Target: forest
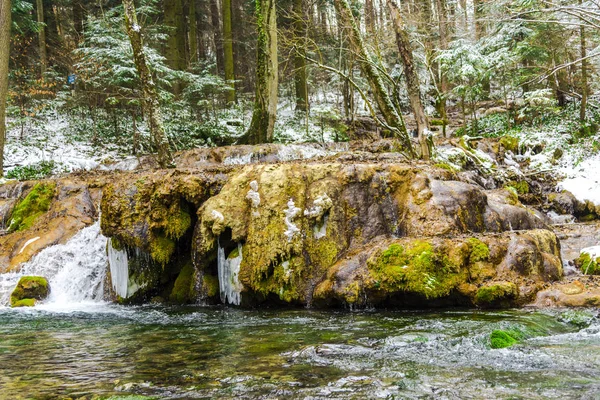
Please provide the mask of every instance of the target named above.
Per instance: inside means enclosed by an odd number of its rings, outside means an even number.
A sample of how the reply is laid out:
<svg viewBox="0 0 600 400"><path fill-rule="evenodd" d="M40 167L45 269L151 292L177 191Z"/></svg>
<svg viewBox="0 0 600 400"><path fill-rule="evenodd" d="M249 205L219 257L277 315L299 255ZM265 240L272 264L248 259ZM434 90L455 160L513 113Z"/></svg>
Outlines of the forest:
<svg viewBox="0 0 600 400"><path fill-rule="evenodd" d="M600 23L599 0L0 0L0 399L125 400L204 399L593 399L600 393Z"/></svg>
<svg viewBox="0 0 600 400"><path fill-rule="evenodd" d="M80 0L3 0L2 10L1 62L0 113L7 123L0 123L0 172L11 178L22 176L41 177L129 156L156 154L161 166L169 166L172 152L200 147L259 143L322 142L395 138L406 157L428 159L435 155L435 142L450 136L494 137L513 136L528 130L568 133L570 143L595 137L600 119L595 82L600 8L595 1L373 0L288 0L283 1L203 0L84 1ZM75 160L52 157L53 146L63 148L68 142ZM597 151L598 140L589 141Z"/></svg>

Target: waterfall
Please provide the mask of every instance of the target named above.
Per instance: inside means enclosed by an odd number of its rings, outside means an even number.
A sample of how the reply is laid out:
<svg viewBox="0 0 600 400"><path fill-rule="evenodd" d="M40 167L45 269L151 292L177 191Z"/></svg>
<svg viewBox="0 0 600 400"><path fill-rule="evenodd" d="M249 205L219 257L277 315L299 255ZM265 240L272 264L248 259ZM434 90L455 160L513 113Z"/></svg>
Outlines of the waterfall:
<svg viewBox="0 0 600 400"><path fill-rule="evenodd" d="M122 298L128 298L128 289L129 273L127 252L124 250L117 250L112 245L112 240L108 240L108 250L107 252L110 269L112 286L116 294Z"/></svg>
<svg viewBox="0 0 600 400"><path fill-rule="evenodd" d="M32 275L45 277L49 282L51 293L45 303L59 306L92 301L103 301L104 283L107 263L106 248L107 239L101 234L99 221L83 229L70 239L66 244L52 246L43 250L22 266L18 272L0 274L0 306L8 305L11 293L22 276Z"/></svg>
<svg viewBox="0 0 600 400"><path fill-rule="evenodd" d="M237 252L237 256L227 258L224 247L222 248L219 241L218 250L218 276L219 280L220 296L222 303L229 304L240 305L241 301L241 291L242 287L239 281L238 277L242 260L242 245L238 243Z"/></svg>

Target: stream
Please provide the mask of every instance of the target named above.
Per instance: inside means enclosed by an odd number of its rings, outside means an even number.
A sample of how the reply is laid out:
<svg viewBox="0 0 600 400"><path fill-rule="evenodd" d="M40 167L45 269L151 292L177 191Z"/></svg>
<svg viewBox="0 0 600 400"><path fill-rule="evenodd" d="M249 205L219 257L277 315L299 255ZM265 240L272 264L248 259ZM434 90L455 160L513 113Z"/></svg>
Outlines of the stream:
<svg viewBox="0 0 600 400"><path fill-rule="evenodd" d="M537 399L595 398L600 391L600 321L595 310L566 310L485 312L481 311L395 312L378 311L244 310L221 307L176 307L154 306L126 307L103 303L84 303L58 307L44 304L31 309L0 308L0 399L106 398L206 399L211 398L307 399L412 398L460 399L469 398L518 398ZM507 349L490 349L489 336L494 329L515 329L534 333L521 343Z"/></svg>

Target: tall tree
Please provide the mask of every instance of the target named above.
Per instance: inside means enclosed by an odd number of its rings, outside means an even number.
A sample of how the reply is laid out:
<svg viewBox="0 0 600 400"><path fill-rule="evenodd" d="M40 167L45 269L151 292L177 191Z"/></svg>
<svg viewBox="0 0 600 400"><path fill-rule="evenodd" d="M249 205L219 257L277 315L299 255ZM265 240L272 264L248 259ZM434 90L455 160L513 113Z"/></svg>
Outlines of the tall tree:
<svg viewBox="0 0 600 400"><path fill-rule="evenodd" d="M436 82L438 95L436 101L436 107L442 122L443 135L446 136L447 115L446 104L446 98L448 91L448 79L438 66L439 75ZM438 17L439 45L439 50L444 51L448 49L449 39L450 32L449 34L448 14L446 0L435 0Z"/></svg>
<svg viewBox="0 0 600 400"><path fill-rule="evenodd" d="M384 85L383 80L371 55L364 44L358 24L352 13L352 10L347 0L334 0L334 4L337 12L339 22L346 30L351 45L351 49L356 53L360 68L365 78L368 82L376 102L388 128L392 130L394 135L400 139L407 152L410 156L414 156L414 152L404 122L400 113L396 110Z"/></svg>
<svg viewBox="0 0 600 400"><path fill-rule="evenodd" d="M173 159L171 154L167 137L165 133L159 107L159 103L158 92L149 67L147 63L143 47L143 39L140 25L138 24L135 6L133 0L122 0L124 8L126 28L132 47L134 60L142 88L144 113L146 117L152 139L158 151L158 161L161 167L165 168L173 166Z"/></svg>
<svg viewBox="0 0 600 400"><path fill-rule="evenodd" d="M231 0L223 0L222 3L223 27L223 40L224 62L224 71L225 79L232 88L226 92L226 100L228 103L232 103L236 101L235 81L235 67L233 47L232 20L232 7Z"/></svg>
<svg viewBox="0 0 600 400"><path fill-rule="evenodd" d="M294 28L296 52L294 60L295 72L296 111L307 111L308 107L308 90L306 64L306 17L304 9L304 0L294 0L293 5Z"/></svg>
<svg viewBox="0 0 600 400"><path fill-rule="evenodd" d="M164 0L164 7L165 23L170 29L167 41L166 55L169 66L173 69L178 70L184 70L186 67L185 44L185 29L183 7L182 0Z"/></svg>
<svg viewBox="0 0 600 400"><path fill-rule="evenodd" d="M44 23L44 15L43 0L36 0L36 10L37 20L39 27L38 36L38 40L40 60L40 68L42 77L46 73L47 67L47 62L46 39L46 33Z"/></svg>
<svg viewBox="0 0 600 400"><path fill-rule="evenodd" d="M224 74L224 56L223 41L221 33L222 31L220 23L220 19L219 4L218 0L210 0L210 11L214 42L217 70L218 74Z"/></svg>
<svg viewBox="0 0 600 400"><path fill-rule="evenodd" d="M581 85L582 89L580 109L580 120L583 124L586 120L586 110L588 99L588 89L589 91L588 82L588 70L586 34L585 25L581 23L580 28L580 54L582 62L581 69ZM582 0L579 0L579 5L582 6Z"/></svg>
<svg viewBox="0 0 600 400"><path fill-rule="evenodd" d="M0 177L3 176L4 168L4 147L6 131L6 106L8 87L8 77L9 69L11 29L11 0L0 0Z"/></svg>
<svg viewBox="0 0 600 400"><path fill-rule="evenodd" d="M198 61L198 26L197 21L196 0L189 0L189 6L188 15L189 19L188 28L189 53L190 65Z"/></svg>
<svg viewBox="0 0 600 400"><path fill-rule="evenodd" d="M254 144L272 142L277 111L278 93L278 81L277 20L275 0L256 0L257 38L256 94L252 119L250 127L240 142L248 144Z"/></svg>
<svg viewBox="0 0 600 400"><path fill-rule="evenodd" d="M392 18L398 48L402 64L407 86L407 91L417 126L418 137L421 149L421 157L425 159L430 159L429 149L427 141L427 135L429 131L429 126L421 98L419 78L416 70L412 51L408 34L405 29L405 25L399 9L393 0L387 0L387 4Z"/></svg>

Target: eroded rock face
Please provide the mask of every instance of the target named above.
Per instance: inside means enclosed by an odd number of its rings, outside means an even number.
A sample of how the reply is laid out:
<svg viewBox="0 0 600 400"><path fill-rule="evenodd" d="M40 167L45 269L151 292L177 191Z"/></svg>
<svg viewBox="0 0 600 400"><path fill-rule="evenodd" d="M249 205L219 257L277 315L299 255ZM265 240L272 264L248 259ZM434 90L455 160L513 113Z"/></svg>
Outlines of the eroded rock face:
<svg viewBox="0 0 600 400"><path fill-rule="evenodd" d="M0 272L6 272L14 269L46 247L57 244L63 244L81 229L92 224L97 218L97 205L99 204L102 184L96 181L94 177L83 179L76 177L47 181L47 183L55 186L54 195L50 203L48 211L36 217L29 228L24 230L10 233L0 236ZM33 188L35 183L11 183L0 186L0 220L10 221L12 210L23 200Z"/></svg>
<svg viewBox="0 0 600 400"><path fill-rule="evenodd" d="M385 241L340 261L329 270L326 279L320 283L315 292L315 302L325 305L339 304L374 305L384 304L404 307L445 306L453 305L491 307L507 307L528 303L544 283L562 278L562 267L557 238L552 232L545 230L533 230L526 233L513 233L507 232L497 235L480 235L450 239L436 238L405 238ZM519 258L524 252L528 256Z"/></svg>
<svg viewBox="0 0 600 400"><path fill-rule="evenodd" d="M219 246L228 255L242 245L242 259L238 278L242 288L242 303L252 304L267 300L298 304L377 304L402 295L415 296L419 299L439 299L451 297L461 304L474 302L478 287L491 279L504 279L503 274L521 286L523 279L519 273L504 267L506 254L521 256L522 275L536 282L560 278L562 270L556 237L549 231L533 231L521 246L513 245L516 255L508 252L514 234L501 236L495 240L488 239L493 259L483 266L487 274L477 278L472 277L464 261L432 262L425 270L423 277L431 276L442 285L435 288L435 295L428 296L426 289L412 290L407 287L381 286L370 268L376 253L394 238L403 238L399 244L410 252L421 237L435 238L426 244L433 257L448 257L451 248L469 246L463 243L441 242L435 237L471 234L475 232L501 232L511 229L544 228L541 216L523 207L508 190L486 192L476 185L451 180L452 175L441 171L401 164L335 163L248 165L232 175L219 194L207 200L200 209L194 235L194 261L202 276L213 280L218 274L217 255ZM522 303L535 289L527 288L523 293L516 293L509 304ZM451 282L439 273L448 269L453 270ZM325 208L315 211L324 198L329 199Z"/></svg>

